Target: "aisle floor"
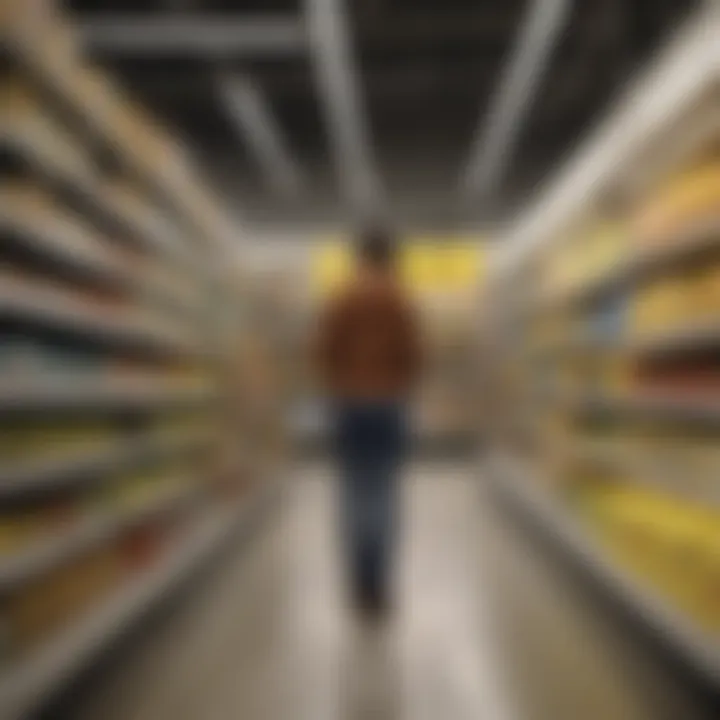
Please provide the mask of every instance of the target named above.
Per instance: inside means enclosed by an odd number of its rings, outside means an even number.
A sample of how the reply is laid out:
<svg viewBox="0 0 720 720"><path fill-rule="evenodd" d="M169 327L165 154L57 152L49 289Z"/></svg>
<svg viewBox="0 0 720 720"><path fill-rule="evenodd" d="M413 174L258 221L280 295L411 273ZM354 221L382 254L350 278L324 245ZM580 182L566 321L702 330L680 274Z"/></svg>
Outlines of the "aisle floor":
<svg viewBox="0 0 720 720"><path fill-rule="evenodd" d="M306 467L294 480L287 496L257 536L230 553L180 604L174 604L123 651L122 658L100 674L65 719L80 720L542 720L704 720L708 717L668 678L662 677L646 656L575 587L571 577L502 515L470 466L423 463L407 474L396 608L391 620L375 628L359 621L345 603L334 518L334 487L327 468Z"/></svg>

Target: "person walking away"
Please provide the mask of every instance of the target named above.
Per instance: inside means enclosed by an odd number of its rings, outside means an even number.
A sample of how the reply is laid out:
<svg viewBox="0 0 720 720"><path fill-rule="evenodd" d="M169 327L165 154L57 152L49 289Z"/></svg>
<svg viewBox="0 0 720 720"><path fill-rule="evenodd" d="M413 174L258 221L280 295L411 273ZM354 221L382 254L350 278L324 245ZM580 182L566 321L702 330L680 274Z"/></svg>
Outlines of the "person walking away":
<svg viewBox="0 0 720 720"><path fill-rule="evenodd" d="M373 612L383 611L388 603L392 551L397 532L399 476L407 448L407 417L409 400L418 379L421 362L421 342L415 308L403 289L398 275L394 239L382 230L362 233L357 245L355 270L351 279L327 304L321 313L318 346L319 371L329 397L337 462L340 470L341 516L354 598L361 608Z"/></svg>

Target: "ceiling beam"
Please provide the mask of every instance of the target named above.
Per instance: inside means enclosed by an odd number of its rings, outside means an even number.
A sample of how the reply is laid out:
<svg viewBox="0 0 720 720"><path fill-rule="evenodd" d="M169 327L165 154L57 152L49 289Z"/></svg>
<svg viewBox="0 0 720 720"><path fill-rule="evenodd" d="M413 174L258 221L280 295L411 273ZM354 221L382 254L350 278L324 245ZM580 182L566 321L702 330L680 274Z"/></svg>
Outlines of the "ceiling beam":
<svg viewBox="0 0 720 720"><path fill-rule="evenodd" d="M541 82L557 40L568 18L572 0L532 0L532 4L520 30L512 55L501 77L501 81L491 105L486 121L480 121L471 149L469 160L462 179L462 189L467 196L483 196L487 198L496 190L515 147L523 122Z"/></svg>
<svg viewBox="0 0 720 720"><path fill-rule="evenodd" d="M77 23L80 38L88 50L114 56L136 57L193 56L205 59L296 55L306 50L306 37L301 23L295 17L261 16L239 18L235 15L191 15L174 13L158 17L106 14L81 17Z"/></svg>
<svg viewBox="0 0 720 720"><path fill-rule="evenodd" d="M343 196L348 208L359 218L375 215L381 210L381 195L380 182L371 157L367 119L358 84L358 73L354 65L349 39L349 21L344 0L305 0L305 14L310 43L311 55L326 117L327 128Z"/></svg>
<svg viewBox="0 0 720 720"><path fill-rule="evenodd" d="M218 89L226 114L251 151L270 188L281 196L289 198L297 195L301 184L299 170L291 157L280 129L259 87L247 76L235 74L220 76L218 83Z"/></svg>

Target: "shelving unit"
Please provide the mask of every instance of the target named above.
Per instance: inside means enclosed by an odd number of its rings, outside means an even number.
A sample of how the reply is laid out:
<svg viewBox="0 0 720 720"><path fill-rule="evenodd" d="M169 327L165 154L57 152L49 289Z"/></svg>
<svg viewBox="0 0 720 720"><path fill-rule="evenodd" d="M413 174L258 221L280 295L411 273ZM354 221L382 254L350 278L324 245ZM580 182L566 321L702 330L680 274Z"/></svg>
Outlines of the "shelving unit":
<svg viewBox="0 0 720 720"><path fill-rule="evenodd" d="M647 337L642 337L633 341L632 349L636 354L645 355L665 355L681 353L686 350L720 348L720 322L718 318L712 317L706 320L701 319L692 323L679 326L666 331L649 333Z"/></svg>
<svg viewBox="0 0 720 720"><path fill-rule="evenodd" d="M720 11L712 4L700 10L674 42L618 106L538 202L499 245L491 270L487 325L496 353L489 383L494 443L502 451L489 470L495 487L600 581L600 586L630 609L716 690L720 685L720 563L720 233L720 47L713 39L720 30Z"/></svg>
<svg viewBox="0 0 720 720"><path fill-rule="evenodd" d="M187 433L169 439L153 438L106 443L99 448L78 450L62 453L55 457L38 459L33 458L3 466L0 476L0 500L47 490L55 490L105 475L112 470L133 468L154 457L177 455L207 443L209 438Z"/></svg>
<svg viewBox="0 0 720 720"><path fill-rule="evenodd" d="M629 418L652 419L666 422L676 420L686 423L718 426L720 422L720 404L716 398L699 397L688 398L652 391L627 395L582 398L575 406L577 414L586 416L611 415Z"/></svg>
<svg viewBox="0 0 720 720"><path fill-rule="evenodd" d="M204 564L244 525L248 524L279 491L279 486L271 484L263 488L251 499L220 508L207 509L201 512L179 541L164 554L157 567L150 569L139 575L119 592L62 632L37 655L17 665L0 676L0 709L5 717L26 717L28 713L37 708L74 675L86 667L105 646L158 604L197 569Z"/></svg>
<svg viewBox="0 0 720 720"><path fill-rule="evenodd" d="M251 308L235 269L230 241L238 233L192 168L176 140L130 103L104 75L86 65L75 44L72 30L50 2L12 4L0 11L6 71L1 88L0 285L0 717L17 720L37 708L126 627L167 594L254 513L271 488L267 480L273 449L245 442L242 458L236 450L244 429L237 421L244 399L236 390L237 346Z"/></svg>
<svg viewBox="0 0 720 720"><path fill-rule="evenodd" d="M534 312L539 314L554 310L591 303L599 298L628 289L667 269L679 264L691 262L699 256L717 251L720 246L720 216L713 216L692 222L678 231L674 230L664 237L653 238L646 241L648 247L640 249L626 257L619 257L615 266L609 271L603 272L597 277L580 283L570 290L538 297L534 305Z"/></svg>
<svg viewBox="0 0 720 720"><path fill-rule="evenodd" d="M697 478L685 476L678 468L676 463L668 467L666 462L641 449L629 450L610 446L600 447L581 447L577 448L576 460L581 463L613 468L615 472L629 474L633 483L666 493L684 500L703 504L713 508L720 508L720 487L708 487L702 482L693 482Z"/></svg>
<svg viewBox="0 0 720 720"><path fill-rule="evenodd" d="M139 509L123 512L117 515L96 513L75 523L75 527L64 528L60 537L50 536L42 539L25 551L14 555L10 558L0 563L0 593L10 591L68 562L89 549L106 543L131 528L187 506L199 496L198 487L188 487L189 483L183 479L185 486L154 498Z"/></svg>
<svg viewBox="0 0 720 720"><path fill-rule="evenodd" d="M47 289L37 282L16 281L11 273L0 273L0 321L7 320L19 321L26 324L82 336L92 341L105 345L123 347L129 350L143 349L154 352L188 356L200 351L199 347L177 329L161 321L152 321L151 317L128 313L125 317L117 313L110 313L105 309L99 309L54 288Z"/></svg>
<svg viewBox="0 0 720 720"><path fill-rule="evenodd" d="M207 403L217 396L210 389L201 387L181 387L174 381L164 382L151 378L138 378L115 380L111 382L81 379L73 375L34 379L31 384L0 389L0 417L62 411L85 412L125 412L130 411L147 412L153 409L178 408Z"/></svg>
<svg viewBox="0 0 720 720"><path fill-rule="evenodd" d="M489 476L502 495L524 513L574 559L582 564L608 592L623 602L641 622L652 628L671 648L679 654L712 684L720 684L720 643L677 611L661 596L650 589L609 559L601 547L596 546L581 525L576 521L546 493L539 489L537 480L527 475L528 471L501 457L493 459L489 466Z"/></svg>

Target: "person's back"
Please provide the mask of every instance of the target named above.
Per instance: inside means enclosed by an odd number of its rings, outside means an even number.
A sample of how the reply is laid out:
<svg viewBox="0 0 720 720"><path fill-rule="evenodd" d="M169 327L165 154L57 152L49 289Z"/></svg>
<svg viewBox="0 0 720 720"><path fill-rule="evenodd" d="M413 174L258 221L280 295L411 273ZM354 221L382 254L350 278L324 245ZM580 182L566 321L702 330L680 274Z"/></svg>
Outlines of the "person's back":
<svg viewBox="0 0 720 720"><path fill-rule="evenodd" d="M329 303L321 320L318 349L318 365L333 406L337 455L342 472L343 506L350 562L356 598L365 606L380 607L386 599L389 557L395 528L396 482L406 447L406 405L417 378L421 355L418 329L413 308L396 277L392 245L386 236L375 234L364 237L359 253L359 267L353 282Z"/></svg>
<svg viewBox="0 0 720 720"><path fill-rule="evenodd" d="M323 344L321 359L326 386L335 399L363 401L404 399L411 389L415 379L419 356L416 330L412 310L399 285L391 276L377 275L362 275L340 295L334 299L327 313L321 335Z"/></svg>

